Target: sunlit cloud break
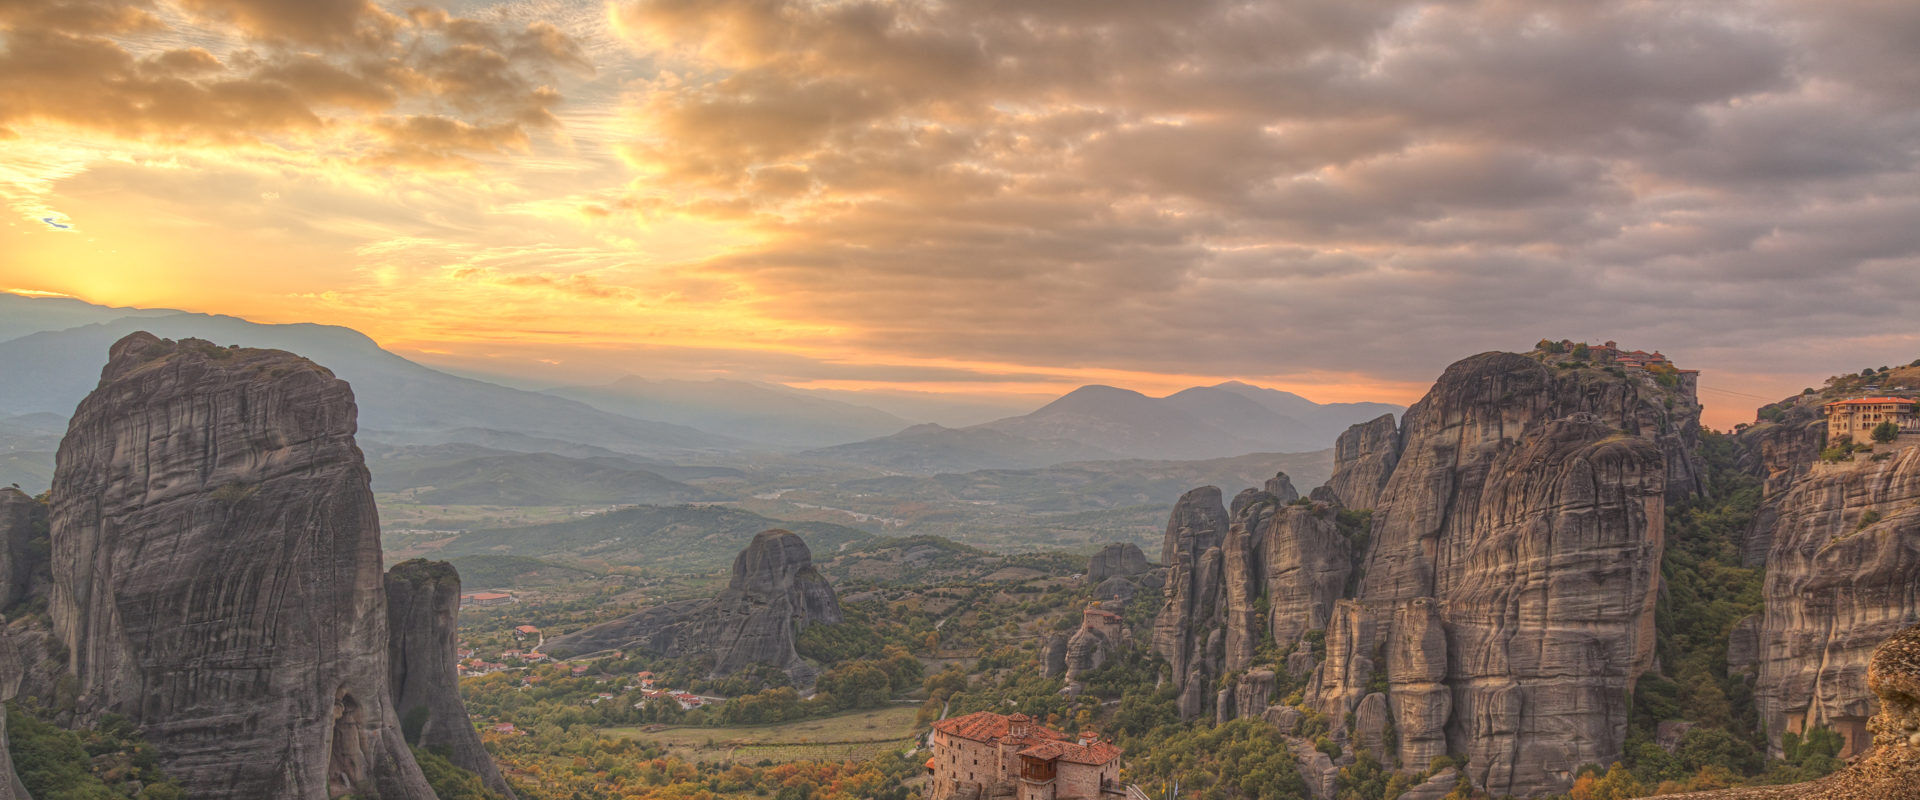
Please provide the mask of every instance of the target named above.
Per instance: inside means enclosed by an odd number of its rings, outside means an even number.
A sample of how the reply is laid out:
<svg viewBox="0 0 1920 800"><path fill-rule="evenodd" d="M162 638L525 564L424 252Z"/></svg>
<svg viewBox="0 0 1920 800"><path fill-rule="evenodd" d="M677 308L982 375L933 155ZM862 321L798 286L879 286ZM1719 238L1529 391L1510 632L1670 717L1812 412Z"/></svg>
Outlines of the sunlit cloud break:
<svg viewBox="0 0 1920 800"><path fill-rule="evenodd" d="M896 3L753 0L466 4L440 9L358 2L61 0L0 10L0 198L19 223L0 227L4 283L103 301L343 323L422 355L545 374L692 371L674 352L726 352L731 374L800 383L841 380L826 364L861 363L912 388L916 363L990 364L1042 380L963 380L977 393L1071 386L1092 371L1145 388L1197 377L1241 377L1327 399L1403 400L1457 355L1563 336L1654 346L1705 372L1712 421L1723 425L1834 370L1912 360L1920 341L1884 324L1920 313L1920 105L1920 7L1872 2L1589 3L1547 7L1499 2Z"/></svg>

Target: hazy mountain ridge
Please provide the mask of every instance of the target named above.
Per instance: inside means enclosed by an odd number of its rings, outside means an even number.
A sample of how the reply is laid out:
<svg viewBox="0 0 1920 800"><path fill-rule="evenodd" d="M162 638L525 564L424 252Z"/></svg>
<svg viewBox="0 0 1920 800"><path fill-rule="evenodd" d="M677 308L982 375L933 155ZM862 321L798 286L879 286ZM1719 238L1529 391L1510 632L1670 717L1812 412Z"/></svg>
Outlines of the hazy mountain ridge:
<svg viewBox="0 0 1920 800"><path fill-rule="evenodd" d="M801 455L909 474L931 474L989 469L1027 469L1077 461L1144 459L1165 461L1217 459L1264 452L1310 452L1327 448L1350 425L1405 409L1384 403L1317 404L1291 393L1230 382L1208 387L1193 387L1159 399L1127 389L1098 385L1083 386L1030 413L965 428L922 425L889 436L808 451Z"/></svg>
<svg viewBox="0 0 1920 800"><path fill-rule="evenodd" d="M353 385L365 438L404 438L464 428L492 429L648 454L726 451L743 445L740 441L674 425L630 419L563 398L513 389L438 372L385 351L365 335L344 327L311 324L263 325L232 317L182 313L155 317L126 317L62 330L33 333L0 344L0 374L30 374L37 380L0 383L0 408L15 414L40 413L67 414L98 381L98 370L91 366L114 340L141 329L165 338L199 337L219 343L281 349L307 354Z"/></svg>
<svg viewBox="0 0 1920 800"><path fill-rule="evenodd" d="M631 375L606 385L567 387L546 390L548 394L576 400L613 413L677 424L782 446L817 447L887 435L912 426L914 422L873 408L816 396L787 387L742 380L717 379L705 381L653 380Z"/></svg>

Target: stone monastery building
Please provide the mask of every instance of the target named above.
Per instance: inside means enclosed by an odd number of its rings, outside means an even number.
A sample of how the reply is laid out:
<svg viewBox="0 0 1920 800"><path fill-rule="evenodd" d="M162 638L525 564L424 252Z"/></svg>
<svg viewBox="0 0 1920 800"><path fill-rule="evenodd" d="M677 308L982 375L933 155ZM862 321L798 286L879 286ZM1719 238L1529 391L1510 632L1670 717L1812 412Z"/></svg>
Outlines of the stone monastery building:
<svg viewBox="0 0 1920 800"><path fill-rule="evenodd" d="M1122 749L1087 731L1074 738L1041 725L1025 714L1002 715L991 712L978 712L934 723L931 738L933 756L928 761L930 800L1121 800L1129 795L1119 779Z"/></svg>
<svg viewBox="0 0 1920 800"><path fill-rule="evenodd" d="M1842 439L1865 441L1873 428L1885 422L1893 422L1905 433L1920 432L1920 416L1915 413L1916 401L1908 398L1890 397L1867 397L1842 400L1826 404L1828 423L1828 438L1830 442Z"/></svg>

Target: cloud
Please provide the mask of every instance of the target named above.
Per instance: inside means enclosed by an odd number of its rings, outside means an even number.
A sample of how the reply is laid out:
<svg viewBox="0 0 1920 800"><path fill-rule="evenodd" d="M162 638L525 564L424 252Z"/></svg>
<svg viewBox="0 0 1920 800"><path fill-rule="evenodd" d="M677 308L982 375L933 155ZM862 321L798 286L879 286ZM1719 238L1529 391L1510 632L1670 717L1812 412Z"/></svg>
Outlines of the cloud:
<svg viewBox="0 0 1920 800"><path fill-rule="evenodd" d="M1713 375L1825 374L1833 361L1907 362L1920 339L1887 333L1920 313L1920 50L1920 7L1874 0L1725 0L1688 4L1627 0L1543 4L1498 0L977 0L963 3L814 0L526 0L445 10L341 0L59 0L0 5L0 139L24 157L0 166L0 196L28 220L68 213L90 234L111 221L197 230L238 219L342 263L326 283L286 290L305 315L341 315L409 341L478 347L522 335L573 367L618 361L636 370L672 348L781 354L738 366L793 380L919 380L907 366L1062 378L1098 374L1269 377L1389 386L1421 384L1459 355L1562 336L1654 345ZM235 157L245 178L207 166ZM113 189L130 210L113 219Z"/></svg>
<svg viewBox="0 0 1920 800"><path fill-rule="evenodd" d="M1663 347L1779 336L1783 326L1841 339L1886 317L1829 313L1847 305L1911 317L1920 295L1885 274L1920 270L1920 244L1897 219L1919 196L1920 113L1891 99L1910 89L1920 55L1902 45L1920 15L1881 3L1726 2L1688 6L1628 1L1545 6L1507 2L886 3L767 0L642 0L616 6L616 31L672 73L634 87L636 135L626 151L653 203L675 202L684 213L748 206L762 245L714 259L707 268L758 287L770 314L841 323L852 347L904 354L1258 374L1275 362L1406 374L1482 346L1519 346L1548 333L1595 337L1628 326L1682 338ZM1724 366L1753 370L1764 361L1728 355Z"/></svg>
<svg viewBox="0 0 1920 800"><path fill-rule="evenodd" d="M57 0L0 6L0 126L15 130L37 124L163 146L259 146L308 148L317 155L338 144L380 148L348 163L465 166L464 154L523 149L532 131L552 129L559 96L549 83L556 70L591 70L576 44L552 26L538 21L517 28L425 11L400 18L364 0L183 0L177 6L130 0ZM206 42L209 46L172 46L183 41Z"/></svg>

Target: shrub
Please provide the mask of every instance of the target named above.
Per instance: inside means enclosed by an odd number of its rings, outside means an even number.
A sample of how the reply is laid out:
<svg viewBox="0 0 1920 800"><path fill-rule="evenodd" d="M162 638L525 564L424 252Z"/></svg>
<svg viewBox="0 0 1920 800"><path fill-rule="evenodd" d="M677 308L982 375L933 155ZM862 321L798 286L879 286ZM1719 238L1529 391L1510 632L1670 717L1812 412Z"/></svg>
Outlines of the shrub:
<svg viewBox="0 0 1920 800"><path fill-rule="evenodd" d="M1884 444L1894 442L1900 434L1900 428L1895 422L1888 420L1876 425L1871 431L1871 437L1875 442Z"/></svg>

